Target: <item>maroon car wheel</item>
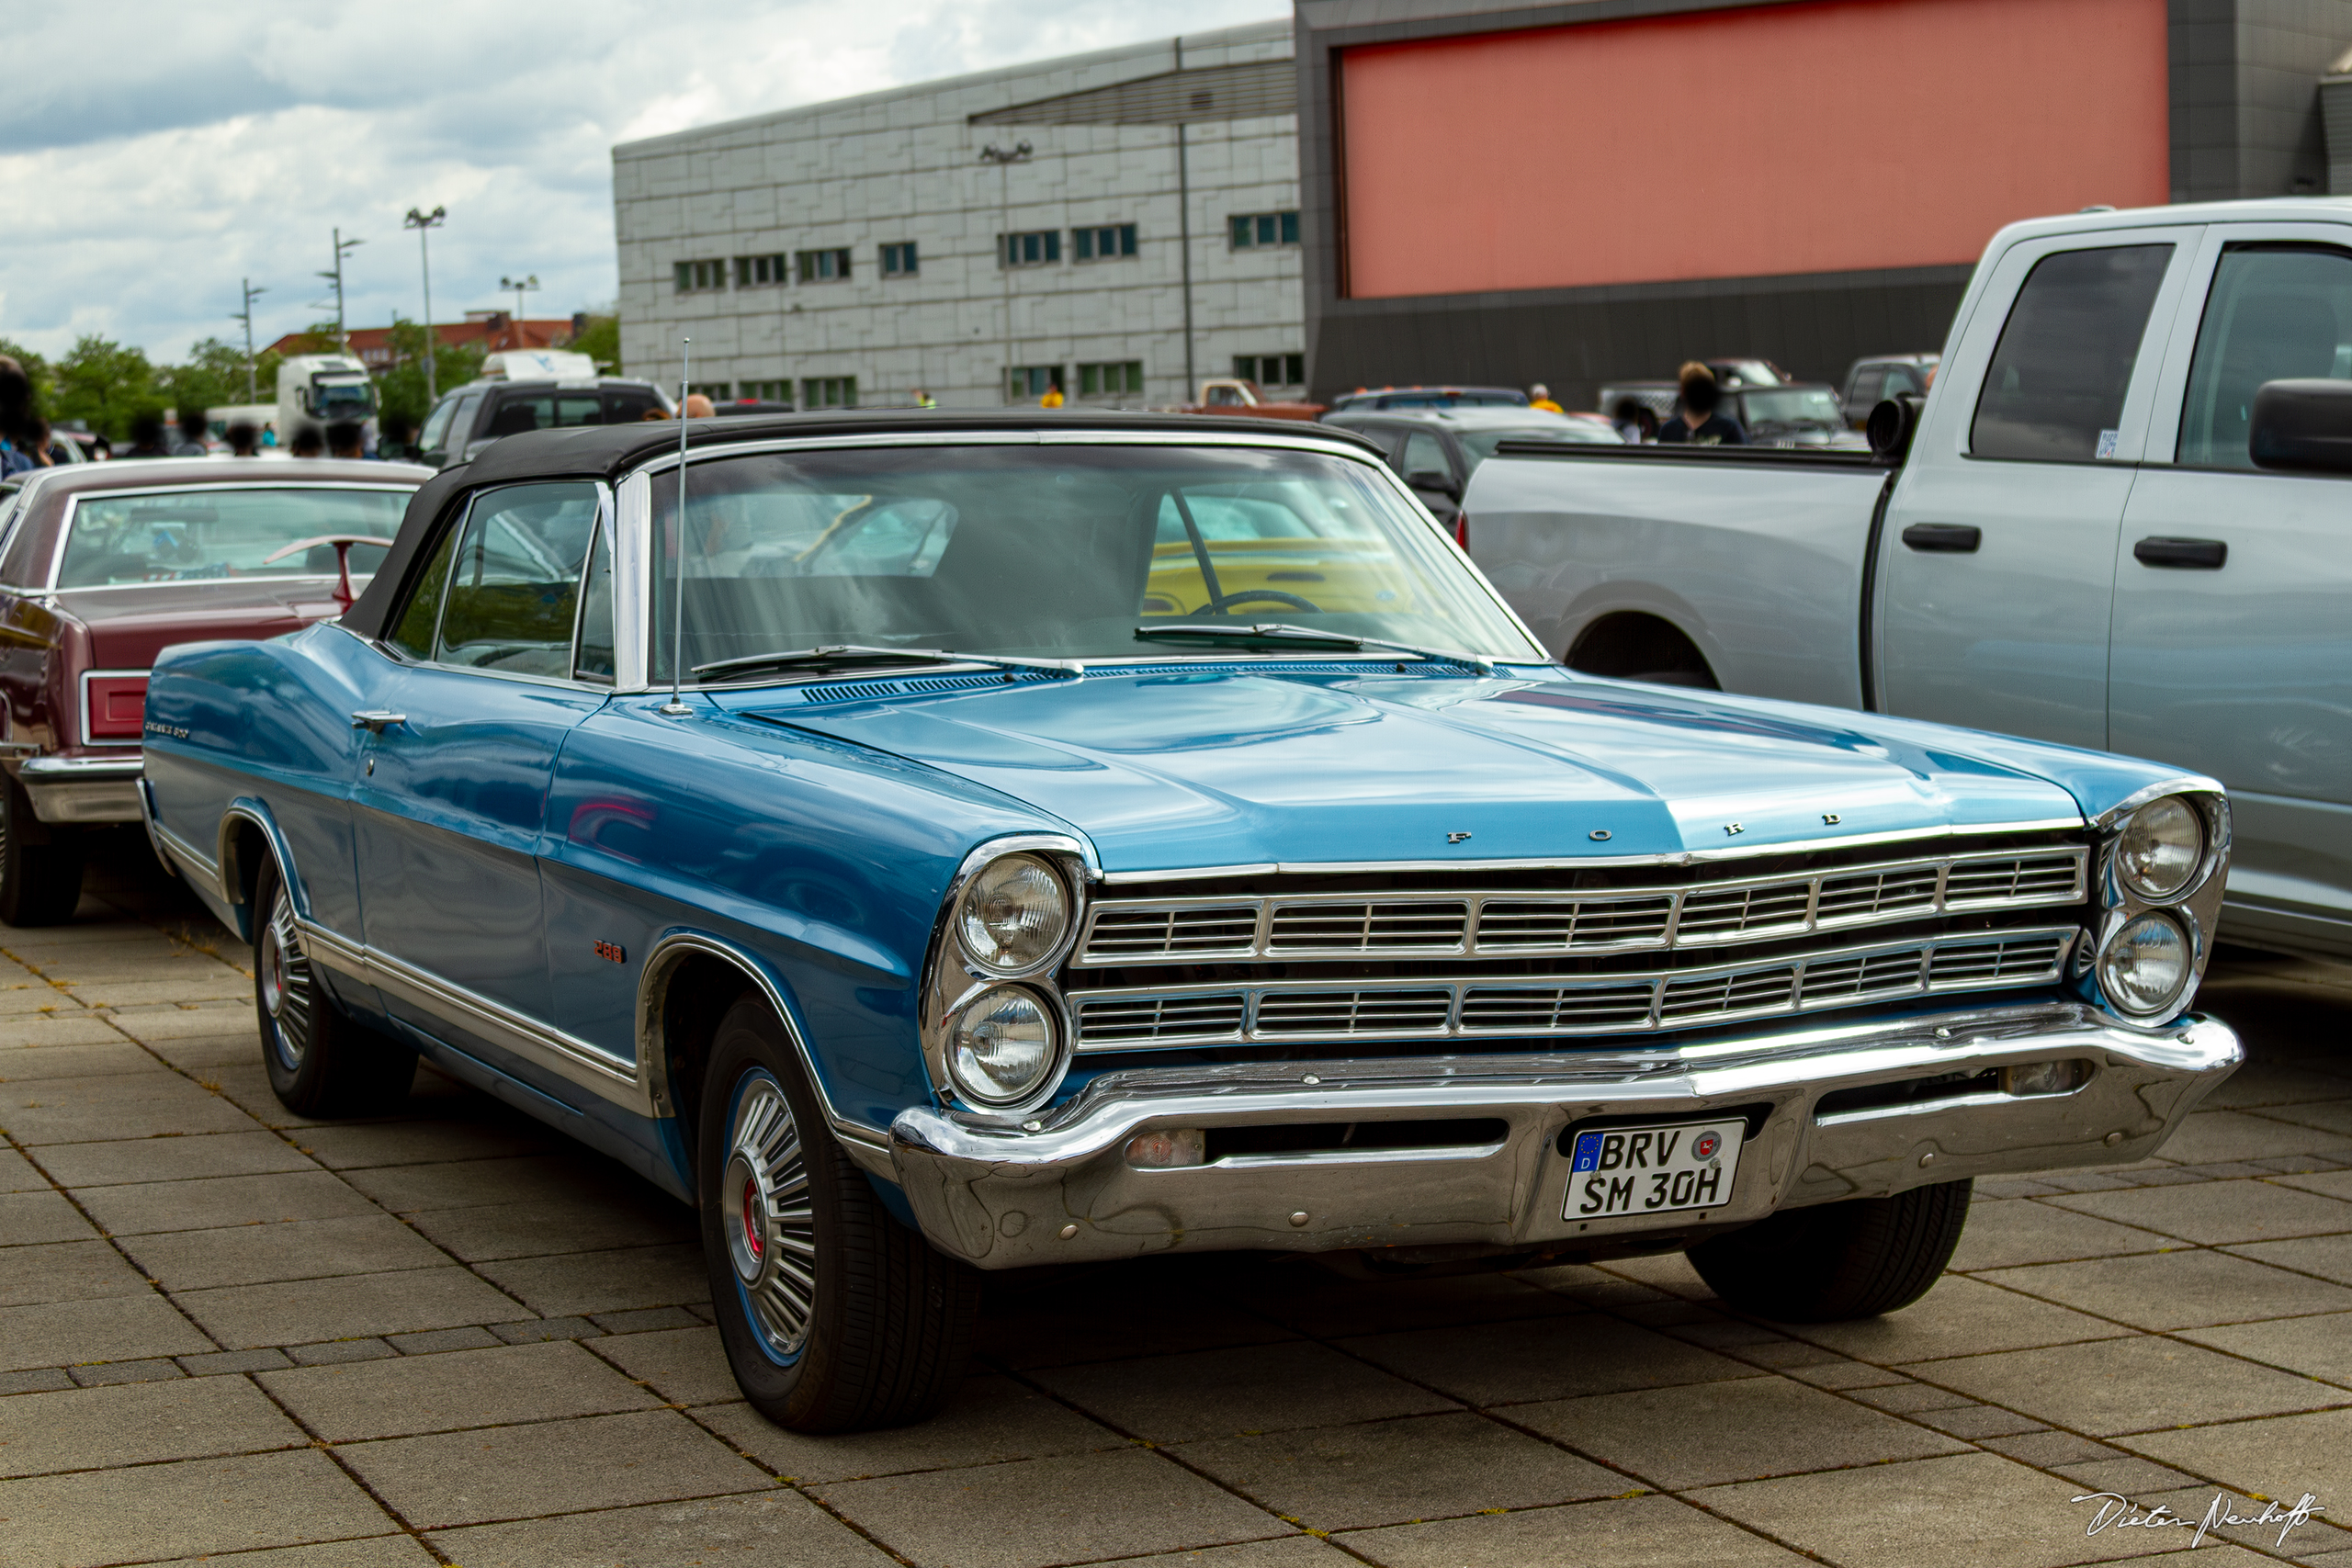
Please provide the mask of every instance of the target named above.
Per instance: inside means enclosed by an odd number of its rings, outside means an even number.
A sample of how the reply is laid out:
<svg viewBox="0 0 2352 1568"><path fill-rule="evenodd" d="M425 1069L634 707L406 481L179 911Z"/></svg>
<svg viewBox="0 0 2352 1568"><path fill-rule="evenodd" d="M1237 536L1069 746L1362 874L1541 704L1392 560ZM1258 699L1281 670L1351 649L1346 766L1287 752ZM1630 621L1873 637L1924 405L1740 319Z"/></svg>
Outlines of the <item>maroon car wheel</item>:
<svg viewBox="0 0 2352 1568"><path fill-rule="evenodd" d="M79 901L84 869L83 846L78 829L51 827L39 821L22 787L10 780L0 792L0 921L17 928L53 925L70 919Z"/></svg>

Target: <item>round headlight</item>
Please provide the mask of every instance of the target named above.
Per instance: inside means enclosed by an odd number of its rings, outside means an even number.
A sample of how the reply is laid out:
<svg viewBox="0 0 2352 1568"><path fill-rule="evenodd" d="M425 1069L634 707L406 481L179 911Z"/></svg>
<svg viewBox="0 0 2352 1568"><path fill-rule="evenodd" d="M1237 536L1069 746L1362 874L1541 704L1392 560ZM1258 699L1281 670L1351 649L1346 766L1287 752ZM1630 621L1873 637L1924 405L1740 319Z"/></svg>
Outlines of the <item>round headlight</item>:
<svg viewBox="0 0 2352 1568"><path fill-rule="evenodd" d="M2191 881L2203 860L2204 832L2199 812L2190 803L2177 795L2166 795L2138 807L2124 820L2118 842L2116 863L2120 877L2132 892L2143 897L2161 900L2178 895Z"/></svg>
<svg viewBox="0 0 2352 1568"><path fill-rule="evenodd" d="M1069 898L1060 876L1044 861L1035 856L1018 853L1002 856L983 866L967 886L956 917L957 935L963 950L980 968L1012 975L1032 969L1049 957L1060 942L1070 919Z"/></svg>
<svg viewBox="0 0 2352 1568"><path fill-rule="evenodd" d="M2165 916L2148 912L2125 924L2108 942L2098 956L2098 974L2105 995L2120 1010L2135 1017L2157 1017L2176 1007L2192 975L2192 961L2188 942L2179 927Z"/></svg>
<svg viewBox="0 0 2352 1568"><path fill-rule="evenodd" d="M946 1043L947 1066L957 1089L969 1100L984 1105L1012 1104L1029 1097L1044 1083L1057 1060L1056 1030L1053 1016L1037 998L1018 987L994 987L958 1011L950 1021Z"/></svg>

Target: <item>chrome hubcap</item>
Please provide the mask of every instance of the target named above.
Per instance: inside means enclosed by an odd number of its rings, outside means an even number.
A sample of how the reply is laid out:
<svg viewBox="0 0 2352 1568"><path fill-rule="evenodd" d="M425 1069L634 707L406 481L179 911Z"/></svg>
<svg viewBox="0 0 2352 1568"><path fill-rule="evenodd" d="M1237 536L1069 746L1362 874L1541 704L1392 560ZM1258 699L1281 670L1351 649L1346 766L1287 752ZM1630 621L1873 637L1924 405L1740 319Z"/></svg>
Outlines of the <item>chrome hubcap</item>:
<svg viewBox="0 0 2352 1568"><path fill-rule="evenodd" d="M311 1038L313 994L310 964L301 948L288 894L280 886L256 953L258 984L262 1003L273 1024L271 1047L287 1071L299 1070Z"/></svg>
<svg viewBox="0 0 2352 1568"><path fill-rule="evenodd" d="M729 1140L729 1152L719 1190L731 1266L743 1291L752 1326L772 1354L783 1359L797 1354L807 1341L814 1308L815 1232L804 1150L790 1109L775 1081L763 1072L749 1077L739 1091Z"/></svg>

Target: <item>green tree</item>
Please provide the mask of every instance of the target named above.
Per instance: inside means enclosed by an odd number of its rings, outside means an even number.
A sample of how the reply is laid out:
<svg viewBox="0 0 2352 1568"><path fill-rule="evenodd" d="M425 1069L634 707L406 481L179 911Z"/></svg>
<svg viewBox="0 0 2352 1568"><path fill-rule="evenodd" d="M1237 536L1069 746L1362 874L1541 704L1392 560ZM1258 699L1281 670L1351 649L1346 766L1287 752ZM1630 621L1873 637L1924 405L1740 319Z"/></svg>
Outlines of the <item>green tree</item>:
<svg viewBox="0 0 2352 1568"><path fill-rule="evenodd" d="M619 325L617 314L590 314L582 331L575 335L569 346L572 351L587 355L605 373L617 375L621 372Z"/></svg>
<svg viewBox="0 0 2352 1568"><path fill-rule="evenodd" d="M430 408L424 374L425 330L421 323L395 315L391 329L392 366L378 378L379 405L384 416L405 416L413 429L420 427ZM453 345L444 343L435 349L435 389L443 392L477 378L485 354L479 344Z"/></svg>
<svg viewBox="0 0 2352 1568"><path fill-rule="evenodd" d="M186 362L162 372L174 406L214 407L248 402L246 371L243 347L211 336L192 345ZM275 392L275 356L262 355L270 365L270 374L265 378L256 371L254 400L267 400Z"/></svg>
<svg viewBox="0 0 2352 1568"><path fill-rule="evenodd" d="M89 428L117 442L126 439L131 420L141 412L164 407L165 390L144 351L87 333L53 367L55 393L47 412L55 419L83 419Z"/></svg>

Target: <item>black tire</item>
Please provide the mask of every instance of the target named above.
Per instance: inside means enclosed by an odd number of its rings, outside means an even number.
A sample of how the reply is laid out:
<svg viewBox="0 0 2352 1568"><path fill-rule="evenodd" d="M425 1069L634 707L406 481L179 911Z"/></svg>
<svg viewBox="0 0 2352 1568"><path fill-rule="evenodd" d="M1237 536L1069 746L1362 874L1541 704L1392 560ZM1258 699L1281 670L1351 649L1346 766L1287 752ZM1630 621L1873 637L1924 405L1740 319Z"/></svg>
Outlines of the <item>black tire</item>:
<svg viewBox="0 0 2352 1568"><path fill-rule="evenodd" d="M387 1114L399 1109L409 1095L418 1059L414 1051L345 1015L333 1000L303 948L288 892L274 860L265 863L257 879L252 907L256 1007L264 1058L272 1089L284 1106L300 1116L318 1119Z"/></svg>
<svg viewBox="0 0 2352 1568"><path fill-rule="evenodd" d="M23 787L10 778L0 791L0 920L16 928L56 925L71 919L79 901L84 874L84 842L79 829L40 823Z"/></svg>
<svg viewBox="0 0 2352 1568"><path fill-rule="evenodd" d="M732 1371L744 1395L766 1417L790 1429L813 1434L849 1432L907 1424L933 1414L962 1378L979 1299L978 1273L944 1257L888 1213L865 1176L832 1138L785 1031L763 998L749 993L726 1012L715 1032L701 1098L696 1169L705 1250L718 1326Z"/></svg>
<svg viewBox="0 0 2352 1568"><path fill-rule="evenodd" d="M1758 1317L1790 1323L1842 1321L1880 1315L1909 1305L1926 1293L1944 1270L1961 1237L1972 1196L1973 1181L1962 1180L1916 1188L1886 1199L1857 1200L1779 1212L1754 1225L1690 1248L1687 1256L1701 1276L1728 1305Z"/></svg>

